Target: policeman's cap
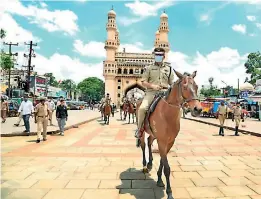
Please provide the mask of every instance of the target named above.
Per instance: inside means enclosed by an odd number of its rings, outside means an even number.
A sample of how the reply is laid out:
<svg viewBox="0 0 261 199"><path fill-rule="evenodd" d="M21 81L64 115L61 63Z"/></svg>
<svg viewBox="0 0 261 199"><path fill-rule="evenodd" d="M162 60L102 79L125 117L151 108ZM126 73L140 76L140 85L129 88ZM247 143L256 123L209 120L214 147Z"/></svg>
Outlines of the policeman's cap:
<svg viewBox="0 0 261 199"><path fill-rule="evenodd" d="M154 54L159 55L164 55L165 54L165 50L162 48L155 48L154 50Z"/></svg>
<svg viewBox="0 0 261 199"><path fill-rule="evenodd" d="M43 101L47 100L43 97L39 99L41 100L39 101Z"/></svg>

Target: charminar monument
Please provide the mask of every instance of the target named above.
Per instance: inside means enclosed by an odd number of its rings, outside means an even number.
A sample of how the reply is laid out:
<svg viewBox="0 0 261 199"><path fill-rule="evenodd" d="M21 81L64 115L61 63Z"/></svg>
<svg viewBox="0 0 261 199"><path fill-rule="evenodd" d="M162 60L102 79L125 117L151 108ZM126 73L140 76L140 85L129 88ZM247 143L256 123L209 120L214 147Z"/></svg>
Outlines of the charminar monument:
<svg viewBox="0 0 261 199"><path fill-rule="evenodd" d="M131 53L125 52L129 49L123 49L123 53L118 51L120 44L119 34L116 23L116 13L112 8L108 13L108 21L106 25L107 35L107 39L105 42L106 55L106 59L103 63L103 73L105 80L105 93L109 93L114 104L119 105L122 97L127 94L131 90L138 90L142 92L143 88L140 81L142 75L145 67L154 63L154 55L151 53ZM166 62L168 59L168 53L170 49L168 38L168 34L169 30L168 25L168 17L164 10L160 17L160 26L156 32L155 37L154 47L161 47L165 49L166 53Z"/></svg>

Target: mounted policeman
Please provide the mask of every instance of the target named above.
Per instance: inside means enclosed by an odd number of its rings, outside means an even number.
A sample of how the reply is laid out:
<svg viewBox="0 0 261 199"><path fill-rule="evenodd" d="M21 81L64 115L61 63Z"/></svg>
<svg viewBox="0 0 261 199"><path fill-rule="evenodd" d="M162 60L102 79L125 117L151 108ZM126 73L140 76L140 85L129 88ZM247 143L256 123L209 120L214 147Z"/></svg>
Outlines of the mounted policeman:
<svg viewBox="0 0 261 199"><path fill-rule="evenodd" d="M155 60L154 64L147 67L144 73L141 80L142 84L146 89L144 98L139 108L138 113L138 127L136 131L135 136L137 140L136 144L138 148L140 145L140 139L142 136L144 131L143 124L146 114L150 106L154 99L160 92L164 91L173 83L174 79L174 73L172 70L171 66L164 62L165 54L165 50L162 48L155 48L154 50Z"/></svg>

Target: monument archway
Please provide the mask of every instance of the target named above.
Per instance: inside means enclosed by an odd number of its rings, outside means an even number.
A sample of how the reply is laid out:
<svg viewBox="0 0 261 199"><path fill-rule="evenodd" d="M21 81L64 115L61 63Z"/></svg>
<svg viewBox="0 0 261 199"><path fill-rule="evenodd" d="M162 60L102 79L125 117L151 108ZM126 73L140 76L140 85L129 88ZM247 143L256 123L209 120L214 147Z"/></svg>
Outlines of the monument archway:
<svg viewBox="0 0 261 199"><path fill-rule="evenodd" d="M142 98L144 96L145 92L145 88L139 84L134 84L126 88L124 93L126 97L127 96L129 99L132 95L133 93L136 98Z"/></svg>

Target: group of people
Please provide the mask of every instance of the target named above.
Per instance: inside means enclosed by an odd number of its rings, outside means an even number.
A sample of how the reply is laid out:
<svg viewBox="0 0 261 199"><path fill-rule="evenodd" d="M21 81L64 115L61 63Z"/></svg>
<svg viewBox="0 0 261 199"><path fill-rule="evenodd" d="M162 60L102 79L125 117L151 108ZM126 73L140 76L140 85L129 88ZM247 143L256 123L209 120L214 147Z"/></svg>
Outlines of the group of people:
<svg viewBox="0 0 261 199"><path fill-rule="evenodd" d="M224 101L221 101L221 103L218 108L217 115L218 113L218 117L220 124L219 135L225 136L224 135L224 124L227 117L228 111L228 107L226 106ZM241 120L241 118L243 123L244 121L244 119L242 117L242 109L239 102L237 102L235 106L232 109L232 121L235 121L235 136L239 136L238 131Z"/></svg>
<svg viewBox="0 0 261 199"><path fill-rule="evenodd" d="M47 102L45 98L40 98L40 102L34 107L32 102L29 100L27 95L25 95L21 104L18 111L19 116L18 120L16 124L13 124L18 127L20 123L23 118L23 120L25 128L24 133L27 133L27 135L30 135L30 117L34 118L34 120L37 125L37 138L36 143L40 143L41 138L41 134L42 132L43 141L47 141L47 134L48 120L50 121L50 125L53 126L53 114L56 109L56 116L58 124L60 131L60 135L64 136L64 129L66 122L68 118L68 114L66 105L64 100L62 97L57 103L57 107L51 97Z"/></svg>

